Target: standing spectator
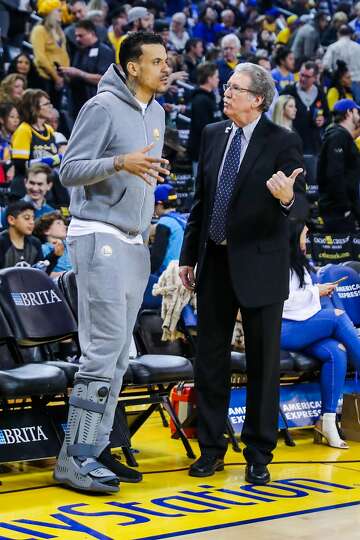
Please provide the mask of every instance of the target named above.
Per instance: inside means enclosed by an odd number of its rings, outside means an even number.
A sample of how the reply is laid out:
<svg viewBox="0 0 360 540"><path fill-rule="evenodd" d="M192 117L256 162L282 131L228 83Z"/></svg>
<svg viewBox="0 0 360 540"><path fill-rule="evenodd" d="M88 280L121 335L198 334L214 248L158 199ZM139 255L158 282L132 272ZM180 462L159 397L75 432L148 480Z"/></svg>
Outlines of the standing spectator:
<svg viewBox="0 0 360 540"><path fill-rule="evenodd" d="M76 34L77 49L74 54L71 67L61 66L60 71L65 78L69 85L71 98L72 114L75 118L86 101L97 94L97 85L101 77L115 60L114 50L98 40L94 23L88 20L84 20L76 23L75 35Z"/></svg>
<svg viewBox="0 0 360 540"><path fill-rule="evenodd" d="M272 70L271 73L274 80L277 91L280 92L288 85L293 83L294 81L295 58L293 52L289 49L285 47L280 47L276 50L275 57L275 63L277 67Z"/></svg>
<svg viewBox="0 0 360 540"><path fill-rule="evenodd" d="M347 67L346 63L341 60L337 60L337 69L333 73L331 85L327 93L327 99L329 110L332 111L335 104L338 100L346 98L349 99L353 99L352 90L351 92L352 82L351 75Z"/></svg>
<svg viewBox="0 0 360 540"><path fill-rule="evenodd" d="M54 208L47 204L46 197L47 193L52 189L51 175L51 169L47 165L39 164L35 164L28 169L25 180L25 186L26 194L22 199L32 204L35 214L35 219L38 219L42 216L50 212L54 212Z"/></svg>
<svg viewBox="0 0 360 540"><path fill-rule="evenodd" d="M193 93L191 101L191 122L188 146L188 152L192 161L193 169L193 176L196 177L198 164L201 135L205 126L221 119L221 110L220 112L214 91L218 88L219 80L219 74L217 64L206 62L199 65L197 69L197 74L199 87Z"/></svg>
<svg viewBox="0 0 360 540"><path fill-rule="evenodd" d="M337 41L328 47L323 59L323 64L325 68L331 71L335 70L337 66L337 60L341 60L346 63L351 75L352 83L352 93L356 102L360 103L360 44L351 40L352 33L352 29L344 25L339 28Z"/></svg>
<svg viewBox="0 0 360 540"><path fill-rule="evenodd" d="M197 38L192 38L187 41L185 48L184 64L186 68L189 75L189 80L192 84L197 82L197 67L203 58L204 50L203 44L201 39Z"/></svg>
<svg viewBox="0 0 360 540"><path fill-rule="evenodd" d="M349 25L351 29L352 29L354 34L354 39L358 42L356 43L360 43L360 2L357 2L354 9L355 9L355 13L356 17L354 19L350 21Z"/></svg>
<svg viewBox="0 0 360 540"><path fill-rule="evenodd" d="M177 51L181 52L184 50L186 43L189 39L189 35L185 28L186 22L186 17L184 13L178 12L173 15L171 20L169 41L174 47Z"/></svg>
<svg viewBox="0 0 360 540"><path fill-rule="evenodd" d="M114 49L115 53L115 62L119 65L119 53L121 44L126 35L124 28L127 24L127 19L126 12L124 8L118 8L113 14L111 18L112 26L112 30L108 30L108 39Z"/></svg>
<svg viewBox="0 0 360 540"><path fill-rule="evenodd" d="M8 74L14 73L22 75L26 80L26 88L37 88L41 85L38 74L32 59L27 54L22 52L13 59L9 65Z"/></svg>
<svg viewBox="0 0 360 540"><path fill-rule="evenodd" d="M69 66L70 62L66 47L65 35L61 26L61 4L60 0L39 0L38 13L45 18L34 27L31 33L30 39L34 52L34 62L42 82L42 89L46 91L55 107L60 108L64 80L58 70L58 66Z"/></svg>
<svg viewBox="0 0 360 540"><path fill-rule="evenodd" d="M278 125L290 130L293 131L293 123L296 116L297 109L294 97L289 95L280 95L274 107L272 118L273 122Z"/></svg>
<svg viewBox="0 0 360 540"><path fill-rule="evenodd" d="M320 46L320 37L322 32L324 31L328 24L328 18L326 14L322 12L317 12L313 21L305 24L297 30L292 46L292 50L294 53L297 64L298 65L307 60L314 59L317 52Z"/></svg>
<svg viewBox="0 0 360 540"><path fill-rule="evenodd" d="M339 28L344 25L347 25L348 21L348 18L345 12L338 11L333 16L330 24L323 33L321 37L321 46L327 47L335 42L338 38Z"/></svg>
<svg viewBox="0 0 360 540"><path fill-rule="evenodd" d="M77 45L75 32L76 22L82 21L86 19L88 14L88 8L87 4L85 0L73 0L70 7L71 12L75 19L75 22L66 28L65 33L67 44L67 48L71 60L77 48ZM107 29L101 26L96 26L96 32L97 36L100 42L107 42Z"/></svg>
<svg viewBox="0 0 360 540"><path fill-rule="evenodd" d="M152 20L150 16L150 13L147 8L139 6L138 7L134 7L129 10L127 15L128 19L127 31L129 32L146 31L150 30L150 27L152 23Z"/></svg>
<svg viewBox="0 0 360 540"><path fill-rule="evenodd" d="M299 82L285 87L282 93L292 95L295 99L297 111L296 117L294 121L294 128L302 138L304 153L316 156L320 150L323 129L329 118L329 114L326 97L321 87L316 84L318 69L317 65L313 62L308 61L302 65L299 74Z"/></svg>
<svg viewBox="0 0 360 540"><path fill-rule="evenodd" d="M14 73L6 76L0 83L0 103L11 103L15 106L18 106L26 89L26 79L23 75Z"/></svg>
<svg viewBox="0 0 360 540"><path fill-rule="evenodd" d="M218 17L217 12L213 8L205 6L203 11L200 16L199 21L193 28L193 37L200 38L206 46L210 44L215 44L217 40L219 32L221 32L221 26L217 23Z"/></svg>
<svg viewBox="0 0 360 540"><path fill-rule="evenodd" d="M16 189L19 196L23 196L24 192L23 177L24 179L26 165L29 160L47 157L51 158L57 156L57 149L53 130L49 124L52 114L52 105L50 100L48 94L41 90L29 89L25 91L20 107L20 115L23 120L14 133L11 141L12 149L12 157L14 162L16 174L19 176L19 182L16 182Z"/></svg>
<svg viewBox="0 0 360 540"><path fill-rule="evenodd" d="M276 38L276 42L277 44L286 45L290 46L290 42L294 34L295 30L297 26L298 16L296 15L290 15L286 20L286 26L277 34Z"/></svg>
<svg viewBox="0 0 360 540"><path fill-rule="evenodd" d="M217 62L219 73L219 87L220 95L223 96L223 85L226 84L229 79L233 73L235 68L238 63L238 56L240 52L240 42L238 37L234 34L228 34L222 38L221 43L222 59Z"/></svg>
<svg viewBox="0 0 360 540"><path fill-rule="evenodd" d="M319 210L325 224L326 231L330 233L346 233L355 232L356 224L360 224L360 154L353 139L353 132L360 127L360 117L359 112L360 108L353 100L343 99L336 103L333 110L334 122L326 131L324 140L319 157L318 168L319 202Z"/></svg>

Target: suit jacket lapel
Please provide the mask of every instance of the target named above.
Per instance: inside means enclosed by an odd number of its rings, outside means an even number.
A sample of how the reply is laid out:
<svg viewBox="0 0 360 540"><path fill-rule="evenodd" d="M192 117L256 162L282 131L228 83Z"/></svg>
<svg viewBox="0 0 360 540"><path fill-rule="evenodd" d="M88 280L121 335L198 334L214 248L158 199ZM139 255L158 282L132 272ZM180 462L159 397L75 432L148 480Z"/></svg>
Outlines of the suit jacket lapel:
<svg viewBox="0 0 360 540"><path fill-rule="evenodd" d="M241 163L236 184L232 198L233 199L239 191L254 163L261 153L265 144L269 142L267 139L268 125L268 120L264 114L259 121L252 135L244 157Z"/></svg>
<svg viewBox="0 0 360 540"><path fill-rule="evenodd" d="M215 194L220 167L222 162L227 143L231 133L232 121L226 121L225 127L222 127L220 132L216 139L216 144L213 150L212 168L213 174L211 175L210 196L210 201L213 201Z"/></svg>

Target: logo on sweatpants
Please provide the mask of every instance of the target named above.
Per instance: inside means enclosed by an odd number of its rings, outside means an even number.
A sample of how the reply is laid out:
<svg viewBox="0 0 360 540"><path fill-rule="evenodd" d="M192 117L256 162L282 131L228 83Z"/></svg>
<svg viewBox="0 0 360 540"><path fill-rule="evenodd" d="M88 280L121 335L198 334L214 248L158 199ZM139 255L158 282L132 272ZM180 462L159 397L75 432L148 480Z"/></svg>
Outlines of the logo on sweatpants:
<svg viewBox="0 0 360 540"><path fill-rule="evenodd" d="M101 249L101 254L104 256L111 256L113 252L112 247L109 245L103 245Z"/></svg>

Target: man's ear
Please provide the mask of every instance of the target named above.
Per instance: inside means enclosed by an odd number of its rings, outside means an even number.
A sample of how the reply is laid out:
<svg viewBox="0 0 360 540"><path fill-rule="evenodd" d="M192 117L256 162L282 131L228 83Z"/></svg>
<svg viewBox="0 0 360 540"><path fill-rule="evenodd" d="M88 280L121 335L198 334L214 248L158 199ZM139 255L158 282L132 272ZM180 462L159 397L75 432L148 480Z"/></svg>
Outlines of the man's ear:
<svg viewBox="0 0 360 540"><path fill-rule="evenodd" d="M8 218L7 219L8 225L9 225L13 226L15 223L16 218L14 216L10 215L6 217Z"/></svg>
<svg viewBox="0 0 360 540"><path fill-rule="evenodd" d="M136 78L138 75L138 65L136 62L130 61L127 64L127 71L129 75Z"/></svg>

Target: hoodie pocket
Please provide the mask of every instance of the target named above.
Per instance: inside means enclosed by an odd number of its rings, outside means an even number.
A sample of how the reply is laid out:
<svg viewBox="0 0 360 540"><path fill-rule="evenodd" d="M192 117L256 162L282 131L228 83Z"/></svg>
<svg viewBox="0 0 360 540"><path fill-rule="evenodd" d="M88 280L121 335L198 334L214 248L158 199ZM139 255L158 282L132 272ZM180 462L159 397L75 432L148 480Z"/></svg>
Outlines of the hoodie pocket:
<svg viewBox="0 0 360 540"><path fill-rule="evenodd" d="M115 206L119 204L125 196L128 188L126 186L125 188L122 192L120 196L114 203L110 204L110 208Z"/></svg>
<svg viewBox="0 0 360 540"><path fill-rule="evenodd" d="M127 231L137 233L141 230L144 222L143 213L144 212L143 208L146 203L146 187L135 181L134 180L131 184L127 185L117 202L109 207L108 217L107 221L114 224L124 231L127 232ZM151 216L153 212L153 207L151 210Z"/></svg>

